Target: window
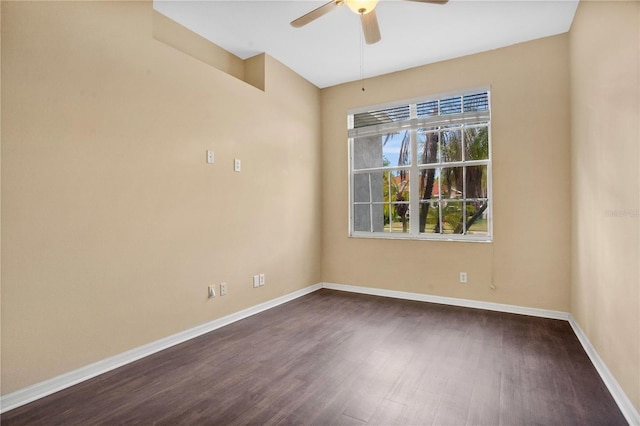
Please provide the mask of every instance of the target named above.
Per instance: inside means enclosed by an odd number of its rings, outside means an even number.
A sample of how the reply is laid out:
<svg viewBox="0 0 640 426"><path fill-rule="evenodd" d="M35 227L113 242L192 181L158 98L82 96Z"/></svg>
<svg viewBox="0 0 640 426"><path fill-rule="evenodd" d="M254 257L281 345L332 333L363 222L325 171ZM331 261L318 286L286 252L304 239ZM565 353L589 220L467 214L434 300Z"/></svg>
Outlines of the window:
<svg viewBox="0 0 640 426"><path fill-rule="evenodd" d="M490 92L485 88L350 111L348 115L350 166L350 236L359 237L492 241L491 205Z"/></svg>

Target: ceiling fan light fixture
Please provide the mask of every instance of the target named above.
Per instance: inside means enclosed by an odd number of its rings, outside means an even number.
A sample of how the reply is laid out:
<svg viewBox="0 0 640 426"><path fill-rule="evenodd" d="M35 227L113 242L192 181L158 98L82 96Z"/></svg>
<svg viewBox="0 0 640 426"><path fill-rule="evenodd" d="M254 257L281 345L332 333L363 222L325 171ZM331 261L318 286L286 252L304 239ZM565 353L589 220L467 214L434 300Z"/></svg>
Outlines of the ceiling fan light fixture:
<svg viewBox="0 0 640 426"><path fill-rule="evenodd" d="M362 15L366 14L372 11L376 6L379 0L344 0L344 2L353 12L357 14Z"/></svg>

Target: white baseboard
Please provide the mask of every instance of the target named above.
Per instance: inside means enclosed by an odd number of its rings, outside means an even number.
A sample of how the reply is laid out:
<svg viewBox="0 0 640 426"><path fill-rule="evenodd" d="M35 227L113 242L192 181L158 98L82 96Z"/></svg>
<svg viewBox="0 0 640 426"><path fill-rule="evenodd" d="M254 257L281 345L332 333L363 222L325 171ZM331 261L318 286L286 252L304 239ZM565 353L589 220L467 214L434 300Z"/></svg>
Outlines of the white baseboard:
<svg viewBox="0 0 640 426"><path fill-rule="evenodd" d="M0 398L0 414L16 408L107 372L204 334L300 297L323 288L319 283L288 294L198 326L97 362L6 395Z"/></svg>
<svg viewBox="0 0 640 426"><path fill-rule="evenodd" d="M519 314L540 317L553 319L568 320L571 314L565 312L503 304L456 298L437 296L418 293L414 293L374 288L347 285L331 283L323 283L323 288L379 296L401 299L434 303L455 306L466 307L494 311Z"/></svg>
<svg viewBox="0 0 640 426"><path fill-rule="evenodd" d="M635 425L640 426L640 415L608 368L588 339L583 331L575 320L571 314L568 320L575 334L610 392L624 416L630 425Z"/></svg>

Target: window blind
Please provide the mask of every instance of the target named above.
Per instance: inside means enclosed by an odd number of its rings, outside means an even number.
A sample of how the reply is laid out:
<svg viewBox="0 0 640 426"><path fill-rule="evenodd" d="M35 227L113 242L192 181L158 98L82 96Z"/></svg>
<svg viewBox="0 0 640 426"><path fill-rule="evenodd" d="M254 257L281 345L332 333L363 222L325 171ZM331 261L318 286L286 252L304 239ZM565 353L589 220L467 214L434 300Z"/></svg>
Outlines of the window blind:
<svg viewBox="0 0 640 426"><path fill-rule="evenodd" d="M351 138L383 133L391 133L407 129L426 128L486 122L490 121L489 100L488 90L475 93L426 101L356 113L352 115L352 126L349 130L349 137ZM415 114L410 113L415 105Z"/></svg>

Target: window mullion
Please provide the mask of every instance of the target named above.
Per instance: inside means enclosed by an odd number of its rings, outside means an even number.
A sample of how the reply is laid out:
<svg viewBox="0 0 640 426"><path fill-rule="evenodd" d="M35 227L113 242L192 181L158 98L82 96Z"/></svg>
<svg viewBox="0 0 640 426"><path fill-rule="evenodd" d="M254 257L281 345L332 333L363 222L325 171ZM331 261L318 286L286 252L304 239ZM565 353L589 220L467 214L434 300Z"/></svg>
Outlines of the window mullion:
<svg viewBox="0 0 640 426"><path fill-rule="evenodd" d="M389 224L389 233L393 232L393 213L394 207L393 209L392 192L392 186L391 181L393 177L392 173L388 172L387 175L387 198L384 205L388 208Z"/></svg>
<svg viewBox="0 0 640 426"><path fill-rule="evenodd" d="M370 232L374 232L373 223L373 196L372 191L371 174L368 174L369 197L369 218Z"/></svg>
<svg viewBox="0 0 640 426"><path fill-rule="evenodd" d="M467 180L466 176L467 172L467 163L462 168L463 172L462 183L462 195L463 199L462 204L462 221L463 227L462 229L463 235L467 235L467 212L466 208L467 204ZM465 163L466 161L466 132L467 126L463 125L461 129L461 154L462 162Z"/></svg>
<svg viewBox="0 0 640 426"><path fill-rule="evenodd" d="M419 190L418 167L417 138L417 129L413 127L410 131L410 151L411 155L410 178L410 202L409 206L410 216L410 221L409 234L415 236L419 235L419 220L415 220L415 218L419 218ZM410 105L410 118L417 118L417 104L414 103Z"/></svg>
<svg viewBox="0 0 640 426"><path fill-rule="evenodd" d="M466 180L467 167L463 167L463 180L462 184L463 188L463 197L462 208L463 230L463 234L467 234L467 212L466 208L467 202L467 178ZM463 146L462 154L464 160L464 145ZM464 135L463 138L464 139Z"/></svg>

